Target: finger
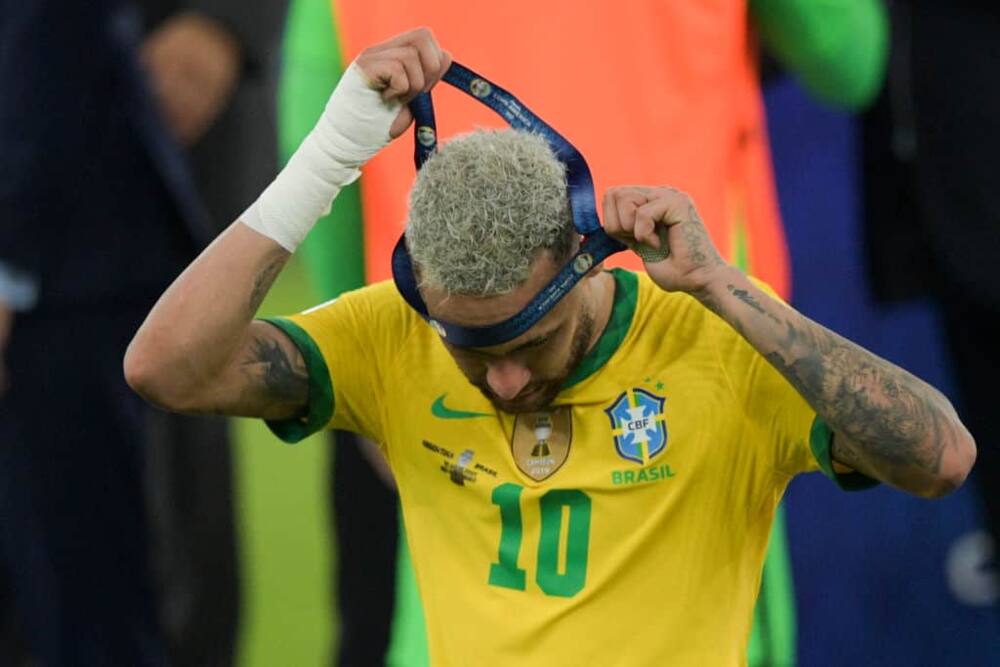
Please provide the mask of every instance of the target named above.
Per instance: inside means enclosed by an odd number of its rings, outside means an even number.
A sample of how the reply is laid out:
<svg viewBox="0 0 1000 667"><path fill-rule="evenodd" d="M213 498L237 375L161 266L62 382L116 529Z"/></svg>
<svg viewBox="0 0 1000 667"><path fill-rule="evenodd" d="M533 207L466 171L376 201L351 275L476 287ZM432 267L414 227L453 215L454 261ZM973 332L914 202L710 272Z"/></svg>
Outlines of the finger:
<svg viewBox="0 0 1000 667"><path fill-rule="evenodd" d="M398 96L408 100L424 89L425 78L418 51L415 46L405 46L384 51L378 54L379 60L398 61L402 66L406 74L407 86L405 93Z"/></svg>
<svg viewBox="0 0 1000 667"><path fill-rule="evenodd" d="M425 75L418 49L409 46L401 56L401 61L406 70L409 84L409 88L406 97L407 101L415 96L424 89L427 77Z"/></svg>
<svg viewBox="0 0 1000 667"><path fill-rule="evenodd" d="M385 41L370 47L371 50L383 50L411 44L422 36L427 35L434 39L432 31L426 27L418 27L399 34Z"/></svg>
<svg viewBox="0 0 1000 667"><path fill-rule="evenodd" d="M660 247L660 240L656 232L658 227L650 220L646 218L640 218L637 214L633 235L637 242L659 249Z"/></svg>
<svg viewBox="0 0 1000 667"><path fill-rule="evenodd" d="M390 128L390 138L394 139L402 135L407 129L413 121L412 113L407 105L402 105L398 114Z"/></svg>
<svg viewBox="0 0 1000 667"><path fill-rule="evenodd" d="M661 199L655 199L637 207L635 214L635 223L633 234L636 240L657 249L661 248L661 240L657 228L657 223L661 222L664 213L671 204Z"/></svg>
<svg viewBox="0 0 1000 667"><path fill-rule="evenodd" d="M412 89L417 81L421 85L408 94L413 97L418 92L430 90L440 79L451 64L451 56L442 51L432 32L426 28L418 28L398 35L387 41L370 47L361 53L358 58L364 65L364 69L368 68L371 61L379 61L387 57L401 56L401 49L413 49L423 78L414 76L412 68L406 65Z"/></svg>
<svg viewBox="0 0 1000 667"><path fill-rule="evenodd" d="M635 213L638 207L646 201L645 197L638 193L630 189L626 189L619 192L616 198L616 205L622 230L630 234L634 234L635 218Z"/></svg>
<svg viewBox="0 0 1000 667"><path fill-rule="evenodd" d="M658 249L663 245L661 241L666 237L667 226L674 224L670 221L671 213L674 207L674 203L669 197L658 197L647 202L638 208L635 213L636 220L634 233L636 240Z"/></svg>
<svg viewBox="0 0 1000 667"><path fill-rule="evenodd" d="M451 66L453 61L453 58L450 52L442 51L441 67L435 78L435 83L441 80Z"/></svg>
<svg viewBox="0 0 1000 667"><path fill-rule="evenodd" d="M689 219L688 215L689 209L693 207L693 203L690 197L684 192L672 187L660 187L654 189L652 199L663 203L663 207L658 207L660 217L655 221L670 226L682 223Z"/></svg>
<svg viewBox="0 0 1000 667"><path fill-rule="evenodd" d="M425 85L420 89L424 92L428 91L436 82L438 73L441 69L442 54L433 36L429 34L420 35L412 44L416 48L424 77Z"/></svg>
<svg viewBox="0 0 1000 667"><path fill-rule="evenodd" d="M403 97L409 92L410 86L405 68L399 60L393 59L389 60L381 60L371 64L370 69L374 88L381 91L382 98L387 101L396 98Z"/></svg>
<svg viewBox="0 0 1000 667"><path fill-rule="evenodd" d="M616 195L615 189L608 189L605 193L602 199L602 206L604 217L604 228L606 233L612 236L620 236L622 232L621 226L618 215L617 207L615 199Z"/></svg>
<svg viewBox="0 0 1000 667"><path fill-rule="evenodd" d="M615 205L622 231L630 236L632 235L634 226L634 216L636 205L631 201L620 194L615 200Z"/></svg>

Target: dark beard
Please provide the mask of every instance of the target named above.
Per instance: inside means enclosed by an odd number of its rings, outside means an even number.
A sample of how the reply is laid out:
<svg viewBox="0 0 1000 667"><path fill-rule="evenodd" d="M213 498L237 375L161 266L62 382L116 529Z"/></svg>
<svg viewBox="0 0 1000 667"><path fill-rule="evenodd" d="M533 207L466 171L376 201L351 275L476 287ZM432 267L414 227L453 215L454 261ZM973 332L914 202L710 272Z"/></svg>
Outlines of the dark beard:
<svg viewBox="0 0 1000 667"><path fill-rule="evenodd" d="M485 380L474 384L493 405L500 410L509 414L516 414L542 411L552 402L561 390L563 384L587 354L595 326L594 318L587 312L583 312L580 324L571 344L571 353L566 366L559 375L553 378L530 382L518 396L509 400L500 399L489 387Z"/></svg>

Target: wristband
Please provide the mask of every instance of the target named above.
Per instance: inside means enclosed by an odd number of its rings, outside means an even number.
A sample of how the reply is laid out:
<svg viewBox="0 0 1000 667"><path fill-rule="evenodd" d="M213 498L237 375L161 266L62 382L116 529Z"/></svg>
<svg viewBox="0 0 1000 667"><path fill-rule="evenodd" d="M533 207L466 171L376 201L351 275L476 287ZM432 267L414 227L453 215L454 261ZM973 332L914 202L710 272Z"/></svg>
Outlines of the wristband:
<svg viewBox="0 0 1000 667"><path fill-rule="evenodd" d="M319 218L329 213L331 205L341 188L356 180L363 165L390 141L389 130L400 109L399 101L384 102L379 91L371 88L356 63L352 63L344 73L329 100L317 124L294 153L286 166L240 218L245 225L270 238L290 252L294 252Z"/></svg>

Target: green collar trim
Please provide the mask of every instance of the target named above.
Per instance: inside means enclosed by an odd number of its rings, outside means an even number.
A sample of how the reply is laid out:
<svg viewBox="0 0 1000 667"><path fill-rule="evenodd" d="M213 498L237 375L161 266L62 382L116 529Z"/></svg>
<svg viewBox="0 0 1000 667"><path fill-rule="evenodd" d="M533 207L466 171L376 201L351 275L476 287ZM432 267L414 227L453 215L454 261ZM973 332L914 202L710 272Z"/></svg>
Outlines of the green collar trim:
<svg viewBox="0 0 1000 667"><path fill-rule="evenodd" d="M294 444L323 429L329 422L332 417L334 408L334 399L332 383L326 363L320 350L314 341L305 330L290 320L276 317L262 319L279 329L287 335L301 352L307 368L309 382L307 412L303 417L283 420L265 420L266 424L273 433L284 442Z"/></svg>
<svg viewBox="0 0 1000 667"><path fill-rule="evenodd" d="M638 278L635 273L621 269L611 269L615 284L615 291L611 314L608 322L597 342L562 385L562 389L567 389L587 379L602 367L616 351L624 339L630 327L636 308L638 293Z"/></svg>
<svg viewBox="0 0 1000 667"><path fill-rule="evenodd" d="M864 490L879 485L878 481L858 472L854 472L843 474L839 473L834 470L831 452L833 433L827 424L817 416L813 422L810 434L810 448L824 475L834 482L841 490L850 491Z"/></svg>

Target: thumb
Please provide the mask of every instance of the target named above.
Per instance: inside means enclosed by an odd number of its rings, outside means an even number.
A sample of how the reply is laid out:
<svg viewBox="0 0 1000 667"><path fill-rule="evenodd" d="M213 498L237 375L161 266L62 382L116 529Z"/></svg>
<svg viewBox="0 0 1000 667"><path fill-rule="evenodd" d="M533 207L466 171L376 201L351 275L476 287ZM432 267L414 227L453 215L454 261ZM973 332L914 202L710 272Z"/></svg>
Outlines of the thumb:
<svg viewBox="0 0 1000 667"><path fill-rule="evenodd" d="M407 105L402 105L398 114L390 128L390 138L395 139L404 133L413 121L413 116Z"/></svg>
<svg viewBox="0 0 1000 667"><path fill-rule="evenodd" d="M670 255L670 249L668 241L668 228L663 225L657 225L654 227L659 243L659 247L655 247L651 244L637 241L632 249L642 260L646 264L656 263L667 259Z"/></svg>

